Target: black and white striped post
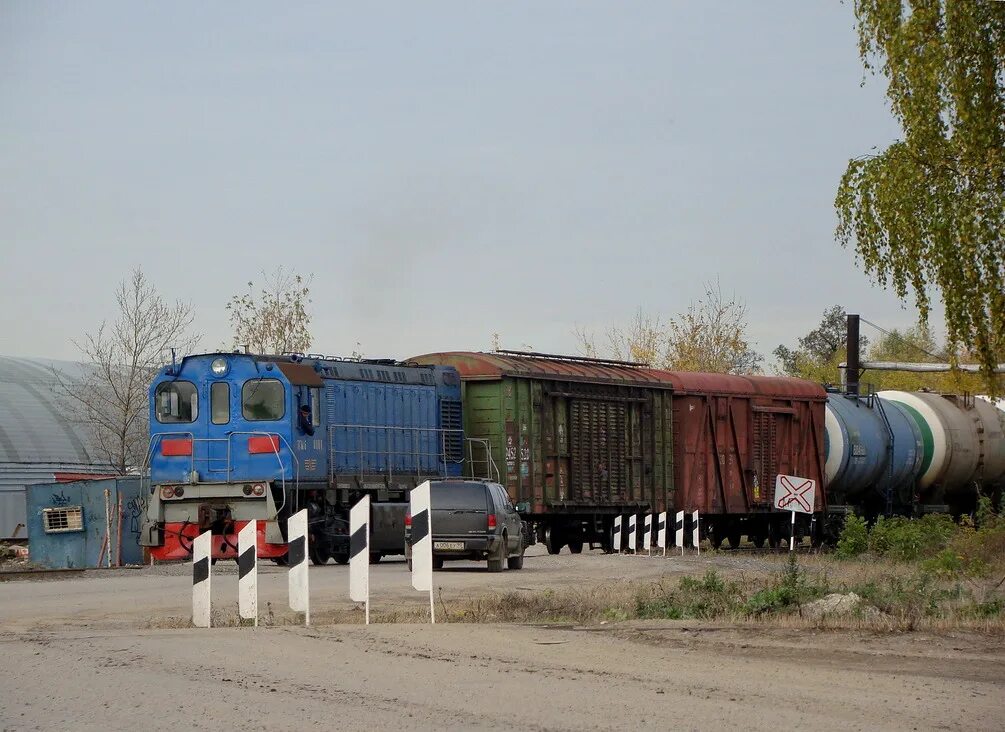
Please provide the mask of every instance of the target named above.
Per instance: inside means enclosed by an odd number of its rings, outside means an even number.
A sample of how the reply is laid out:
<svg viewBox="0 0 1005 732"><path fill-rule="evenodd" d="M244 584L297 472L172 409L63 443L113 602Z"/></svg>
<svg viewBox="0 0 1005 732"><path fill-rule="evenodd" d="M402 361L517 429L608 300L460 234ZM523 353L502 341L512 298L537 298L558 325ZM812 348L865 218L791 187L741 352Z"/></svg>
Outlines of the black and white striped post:
<svg viewBox="0 0 1005 732"><path fill-rule="evenodd" d="M412 586L416 591L428 591L429 597L431 623L435 623L435 612L433 596L433 582L431 520L431 507L430 482L426 481L410 491L411 540Z"/></svg>
<svg viewBox="0 0 1005 732"><path fill-rule="evenodd" d="M616 515L614 521L612 539L612 549L614 553L621 553L622 549L622 515Z"/></svg>
<svg viewBox="0 0 1005 732"><path fill-rule="evenodd" d="M656 527L657 533L657 547L663 551L663 555L666 556L666 552L667 526L666 527L667 516L667 512L661 512L658 514Z"/></svg>
<svg viewBox="0 0 1005 732"><path fill-rule="evenodd" d="M697 551L698 556L700 556L700 543L699 520L699 511L695 510L692 515L692 542Z"/></svg>
<svg viewBox="0 0 1005 732"><path fill-rule="evenodd" d="M677 546L680 548L682 558L684 554L684 518L685 514L683 510L676 513L676 529L675 538Z"/></svg>
<svg viewBox="0 0 1005 732"><path fill-rule="evenodd" d="M630 514L628 521L628 539L629 547L633 553L637 552L637 516L634 514Z"/></svg>
<svg viewBox="0 0 1005 732"><path fill-rule="evenodd" d="M304 509L289 517L287 521L288 562L289 566L288 576L289 602L290 608L295 611L305 613L305 625L310 625L309 588L307 554L308 512Z"/></svg>
<svg viewBox="0 0 1005 732"><path fill-rule="evenodd" d="M350 509L350 535L349 544L350 566L350 598L355 602L365 602L365 623L369 625L369 539L370 497L366 494Z"/></svg>
<svg viewBox="0 0 1005 732"><path fill-rule="evenodd" d="M193 625L197 627L209 628L211 624L211 531L206 531L195 538L192 544L193 580L193 591L192 600L193 604L192 619Z"/></svg>
<svg viewBox="0 0 1005 732"><path fill-rule="evenodd" d="M651 554L652 540L652 513L646 513L643 520L642 543L642 549Z"/></svg>
<svg viewBox="0 0 1005 732"><path fill-rule="evenodd" d="M238 574L239 616L243 619L253 619L254 625L258 626L258 615L257 550L257 520L249 520L238 534Z"/></svg>

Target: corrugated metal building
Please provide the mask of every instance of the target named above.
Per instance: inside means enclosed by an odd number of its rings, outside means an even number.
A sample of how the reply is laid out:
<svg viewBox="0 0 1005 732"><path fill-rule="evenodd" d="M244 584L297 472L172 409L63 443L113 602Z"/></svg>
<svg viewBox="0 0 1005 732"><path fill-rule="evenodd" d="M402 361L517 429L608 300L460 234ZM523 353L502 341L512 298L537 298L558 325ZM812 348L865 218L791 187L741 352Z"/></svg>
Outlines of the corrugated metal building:
<svg viewBox="0 0 1005 732"><path fill-rule="evenodd" d="M53 370L57 369L69 378L79 376L84 368L83 364L37 359L0 357L0 539L17 537L25 538L26 508L25 485L72 480L89 475L107 475L112 472L89 446L86 431L69 420L60 406L57 394L57 380Z"/></svg>

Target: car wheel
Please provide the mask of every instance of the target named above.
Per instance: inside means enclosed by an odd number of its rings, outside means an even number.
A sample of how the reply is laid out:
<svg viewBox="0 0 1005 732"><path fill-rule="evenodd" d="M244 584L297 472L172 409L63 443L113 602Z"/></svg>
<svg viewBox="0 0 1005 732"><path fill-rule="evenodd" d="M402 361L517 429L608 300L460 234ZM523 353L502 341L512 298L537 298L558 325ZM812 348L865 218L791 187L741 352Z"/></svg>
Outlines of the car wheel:
<svg viewBox="0 0 1005 732"><path fill-rule="evenodd" d="M379 563L383 555L379 552L371 552L369 555L369 564L375 564Z"/></svg>
<svg viewBox="0 0 1005 732"><path fill-rule="evenodd" d="M508 541L507 535L504 533L499 547L496 551L494 555L488 558L488 572L498 572L502 570L506 561L507 553L506 548Z"/></svg>
<svg viewBox="0 0 1005 732"><path fill-rule="evenodd" d="M582 541L575 541L568 544L571 554L578 554L582 553L584 545Z"/></svg>
<svg viewBox="0 0 1005 732"><path fill-rule="evenodd" d="M348 553L334 553L333 557L336 563L340 565L346 565L349 561L349 557Z"/></svg>
<svg viewBox="0 0 1005 732"><path fill-rule="evenodd" d="M434 555L432 559L432 566L434 570L439 570L443 568L444 562L443 558L438 556Z"/></svg>
<svg viewBox="0 0 1005 732"><path fill-rule="evenodd" d="M741 543L741 534L739 528L730 530L728 537L729 548L734 550L739 548Z"/></svg>
<svg viewBox="0 0 1005 732"><path fill-rule="evenodd" d="M524 547L522 537L521 539L518 552L515 556L511 556L507 558L507 568L513 570L519 570L523 568L524 552Z"/></svg>

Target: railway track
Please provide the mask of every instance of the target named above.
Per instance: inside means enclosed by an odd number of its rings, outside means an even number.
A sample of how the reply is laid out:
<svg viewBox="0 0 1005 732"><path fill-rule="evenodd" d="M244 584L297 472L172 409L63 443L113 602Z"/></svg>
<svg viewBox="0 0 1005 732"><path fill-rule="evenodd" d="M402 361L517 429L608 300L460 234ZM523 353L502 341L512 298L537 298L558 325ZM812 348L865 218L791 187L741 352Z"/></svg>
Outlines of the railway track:
<svg viewBox="0 0 1005 732"><path fill-rule="evenodd" d="M86 572L100 573L143 568L137 565L131 565L120 567L88 567L76 568L42 569L37 568L27 569L0 569L0 582L20 580L37 580L42 581L47 580L64 579L81 575Z"/></svg>

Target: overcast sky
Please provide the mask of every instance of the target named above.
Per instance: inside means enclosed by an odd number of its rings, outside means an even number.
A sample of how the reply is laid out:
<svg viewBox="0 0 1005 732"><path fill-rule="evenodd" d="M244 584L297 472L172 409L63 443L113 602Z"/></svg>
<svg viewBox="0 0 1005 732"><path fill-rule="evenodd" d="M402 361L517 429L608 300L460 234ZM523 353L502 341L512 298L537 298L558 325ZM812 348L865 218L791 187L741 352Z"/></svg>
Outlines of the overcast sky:
<svg viewBox="0 0 1005 732"><path fill-rule="evenodd" d="M764 354L813 328L828 305L840 303L887 327L911 325L915 316L890 293L876 288L834 240L834 192L848 159L896 137L879 78L863 81L850 5L828 0L732 2L183 3L51 3L7 0L0 5L0 354L70 359L79 357L71 341L115 314L112 290L133 266L141 266L165 296L192 301L206 348L230 342L224 303L250 280L280 264L314 275L314 351L348 354L359 341L365 354L402 357L435 350L489 348L495 331L504 346L573 353L576 325L598 329L628 319L638 307L668 316L685 309L713 279L749 304L751 336Z"/></svg>

